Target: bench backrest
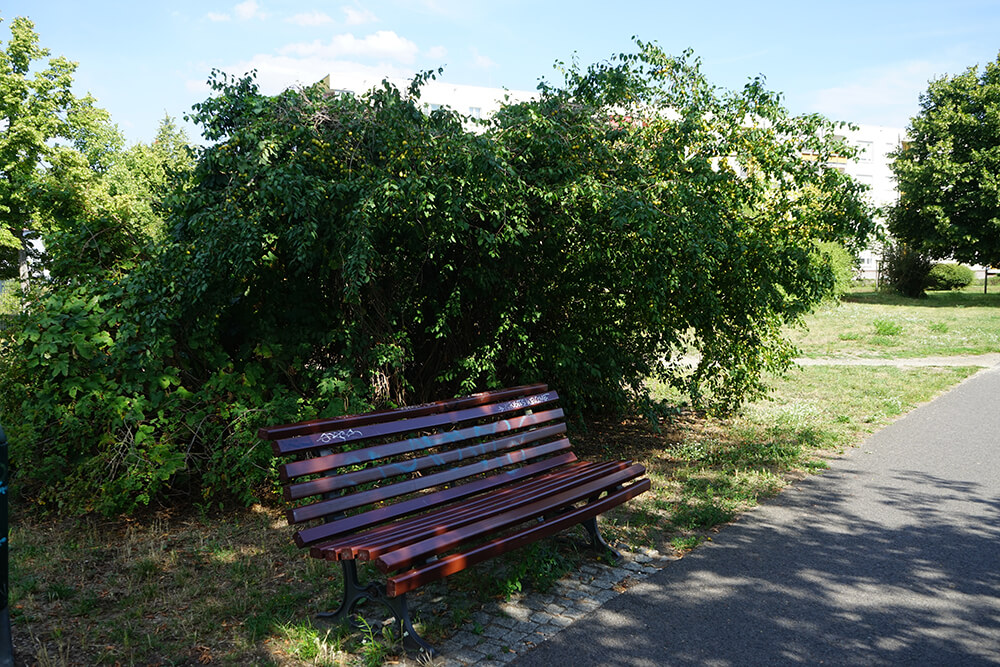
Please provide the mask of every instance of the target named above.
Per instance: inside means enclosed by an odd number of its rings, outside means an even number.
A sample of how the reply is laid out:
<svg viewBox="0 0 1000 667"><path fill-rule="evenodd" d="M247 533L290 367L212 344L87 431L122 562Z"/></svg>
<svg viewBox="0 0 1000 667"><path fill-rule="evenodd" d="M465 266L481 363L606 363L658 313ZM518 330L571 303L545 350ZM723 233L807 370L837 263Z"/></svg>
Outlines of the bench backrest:
<svg viewBox="0 0 1000 667"><path fill-rule="evenodd" d="M563 411L555 404L559 396L543 383L472 395L468 397L391 410L261 429L258 436L271 442L276 455L296 458L280 467L286 499L302 503L287 512L290 524L318 521L324 522L299 530L294 539L302 547L423 511L440 504L488 491L576 461L567 438Z"/></svg>

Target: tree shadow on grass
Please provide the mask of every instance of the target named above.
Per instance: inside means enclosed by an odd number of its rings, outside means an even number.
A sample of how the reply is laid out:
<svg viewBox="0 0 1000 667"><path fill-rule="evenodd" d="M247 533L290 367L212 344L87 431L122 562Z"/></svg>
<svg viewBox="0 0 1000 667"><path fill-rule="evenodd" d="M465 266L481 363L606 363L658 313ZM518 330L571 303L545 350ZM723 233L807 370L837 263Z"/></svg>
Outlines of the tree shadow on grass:
<svg viewBox="0 0 1000 667"><path fill-rule="evenodd" d="M877 292L863 292L848 294L842 297L842 302L874 305L895 306L908 306L935 308L980 307L1000 308L1000 292L994 291L987 294L955 291L957 292L929 292L924 298L910 298L891 293Z"/></svg>

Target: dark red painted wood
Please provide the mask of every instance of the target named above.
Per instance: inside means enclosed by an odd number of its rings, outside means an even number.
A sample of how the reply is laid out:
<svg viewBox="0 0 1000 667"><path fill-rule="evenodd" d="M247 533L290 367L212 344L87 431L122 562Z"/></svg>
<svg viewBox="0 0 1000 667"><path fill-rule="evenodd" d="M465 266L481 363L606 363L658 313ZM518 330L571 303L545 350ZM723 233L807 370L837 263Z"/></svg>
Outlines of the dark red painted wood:
<svg viewBox="0 0 1000 667"><path fill-rule="evenodd" d="M527 408L535 408L559 399L555 391L521 397L498 403L491 403L461 410L411 418L407 419L328 431L315 435L292 437L273 442L272 447L277 454L290 454L319 449L327 449L360 442L370 438L391 436L456 425L460 423L488 418L495 419L502 415L518 412Z"/></svg>
<svg viewBox="0 0 1000 667"><path fill-rule="evenodd" d="M536 514L525 514L523 519L535 518L542 499L556 497L559 493L577 489L591 482L608 480L610 474L620 471L626 466L612 464L605 466L592 466L573 475L559 477L555 474L544 476L529 487L516 486L507 488L486 498L468 501L453 508L412 522L398 524L371 535L358 536L346 546L337 549L339 559L354 558L370 560L409 544L425 540L433 536L445 534L469 524L502 514L508 515L515 510L528 506L535 508ZM607 483L613 487L622 481L618 479ZM555 507L560 507L566 504L560 501Z"/></svg>
<svg viewBox="0 0 1000 667"><path fill-rule="evenodd" d="M522 528L512 535L499 537L461 553L445 556L427 565L408 570L401 574L388 578L386 594L390 597L395 597L410 591L422 585L460 571L470 566L552 535L604 512L650 489L650 479L644 478L621 490L579 508L568 511L546 521Z"/></svg>
<svg viewBox="0 0 1000 667"><path fill-rule="evenodd" d="M566 430L565 424L557 424L461 448L365 469L286 486L284 492L286 498L292 500L328 493L378 480L387 480L441 466L469 461L564 434Z"/></svg>
<svg viewBox="0 0 1000 667"><path fill-rule="evenodd" d="M374 562L380 571L389 572L412 566L415 562L430 556L444 553L466 541L501 531L529 519L575 503L585 501L597 494L644 474L645 470L642 465L633 465L626 469L553 496L547 497L525 506L475 522L394 550L377 557ZM363 549L358 554L358 560L368 560L369 552Z"/></svg>
<svg viewBox="0 0 1000 667"><path fill-rule="evenodd" d="M544 384L537 384L480 393L466 397L404 407L391 410L338 417L324 420L314 420L303 422L262 428L258 430L258 437L265 440L274 441L294 437L353 428L373 424L396 421L444 412L459 410L493 402L501 402L515 399L519 397L548 392L548 387Z"/></svg>
<svg viewBox="0 0 1000 667"><path fill-rule="evenodd" d="M429 510L435 507L471 496L500 488L505 485L550 471L561 466L576 466L583 465L572 452L565 452L559 455L493 476L393 503L389 505L298 531L294 538L299 547L304 547L345 534L358 531L408 515ZM311 555L321 558L335 559L337 555L330 552L322 554L314 546Z"/></svg>
<svg viewBox="0 0 1000 667"><path fill-rule="evenodd" d="M442 506L425 513L403 519L362 532L356 532L320 545L315 549L337 551L339 559L354 558L358 548L388 543L402 544L436 532L440 532L485 516L501 512L532 499L552 494L569 487L626 468L630 463L620 462L585 463L575 466L562 468L465 499L461 502Z"/></svg>
<svg viewBox="0 0 1000 667"><path fill-rule="evenodd" d="M562 409L555 409L456 430L442 432L394 442L287 463L279 469L281 480L288 481L305 475L326 473L341 467L364 464L393 456L415 452L434 447L442 446L468 439L486 437L533 426L563 418L564 414Z"/></svg>
<svg viewBox="0 0 1000 667"><path fill-rule="evenodd" d="M289 522L294 523L321 518L331 514L356 508L449 483L477 474L490 472L500 468L521 463L553 453L569 449L570 445L566 438L535 447L512 451L503 456L419 477L415 477L405 481L295 508L288 512Z"/></svg>

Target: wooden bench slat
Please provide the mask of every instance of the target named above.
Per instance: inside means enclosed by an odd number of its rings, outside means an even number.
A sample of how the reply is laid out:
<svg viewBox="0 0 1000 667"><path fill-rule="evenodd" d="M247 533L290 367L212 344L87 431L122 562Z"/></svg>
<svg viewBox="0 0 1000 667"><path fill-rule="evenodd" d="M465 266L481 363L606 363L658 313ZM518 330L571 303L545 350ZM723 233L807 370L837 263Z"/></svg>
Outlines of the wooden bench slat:
<svg viewBox="0 0 1000 667"><path fill-rule="evenodd" d="M559 515L531 527L525 528L512 535L497 538L460 553L445 556L429 564L414 568L387 579L386 593L388 597L397 597L422 585L460 571L472 565L554 534L602 513L625 502L650 489L650 479L644 478L619 491L610 493L605 497Z"/></svg>
<svg viewBox="0 0 1000 667"><path fill-rule="evenodd" d="M609 462L601 463L581 462L576 465L548 471L540 475L524 479L473 497L463 498L460 503L442 504L428 512L413 515L363 531L354 531L350 534L318 546L317 549L328 549L339 550L344 547L352 547L381 540L386 536L399 535L407 532L425 530L429 526L447 524L460 519L465 513L488 512L495 506L502 506L511 499L526 493L540 493L571 480L581 480L608 473L626 466L632 462Z"/></svg>
<svg viewBox="0 0 1000 667"><path fill-rule="evenodd" d="M341 429L310 435L292 437L272 442L272 447L276 454L284 455L318 449L326 449L351 442L359 442L370 438L391 436L441 427L484 418L493 418L531 408L535 408L558 399L557 392L552 391L529 395L501 402L486 404L460 410L362 426Z"/></svg>
<svg viewBox="0 0 1000 667"><path fill-rule="evenodd" d="M386 421L394 421L400 419L456 410L492 402L504 401L526 395L547 392L549 387L545 384L540 383L478 393L465 397L439 401L374 412L336 417L328 419L312 420L297 423L263 427L258 430L258 438L270 441L279 440L302 435L318 434L327 431L334 431Z"/></svg>
<svg viewBox="0 0 1000 667"><path fill-rule="evenodd" d="M362 530L440 505L488 491L536 475L545 473L561 466L574 466L583 465L572 452L565 452L556 456L496 475L423 495L372 510L301 530L293 536L297 546L304 547L348 533ZM322 552L319 547L313 546L310 553L313 557L335 559L337 554L331 552Z"/></svg>
<svg viewBox="0 0 1000 667"><path fill-rule="evenodd" d="M509 452L502 456L451 469L377 488L294 508L288 512L289 523L294 523L321 518L327 515L345 511L403 495L416 492L508 466L517 464L560 451L569 450L570 442L564 438L557 441L534 447Z"/></svg>
<svg viewBox="0 0 1000 667"><path fill-rule="evenodd" d="M337 551L339 559L354 558L358 549L393 542L403 544L407 538L413 541L414 536L427 536L439 528L443 530L512 508L526 497L540 497L554 493L569 485L586 481L627 467L632 462L583 463L577 466L557 470L466 499L459 503L444 505L429 512L409 517L362 532L356 532L320 545L316 549Z"/></svg>
<svg viewBox="0 0 1000 667"><path fill-rule="evenodd" d="M326 473L341 467L365 464L389 457L453 443L468 439L490 436L533 426L563 418L564 414L561 408L545 411L485 424L388 443L286 463L279 468L280 478L284 483L305 475Z"/></svg>
<svg viewBox="0 0 1000 667"><path fill-rule="evenodd" d="M536 506L541 500L595 481L603 479L628 467L624 462L614 462L605 466L592 466L578 470L574 475L546 476L528 485L520 485L504 489L502 495L498 493L482 499L475 499L452 508L450 512L435 513L409 525L395 525L377 534L358 536L357 540L337 549L338 559L359 558L363 560L373 560L384 554L410 544L428 539L435 535L445 534L469 524L495 516L512 512L519 508L531 505Z"/></svg>
<svg viewBox="0 0 1000 667"><path fill-rule="evenodd" d="M412 566L415 561L453 549L463 542L510 527L572 503L583 501L610 488L644 474L645 470L642 465L634 465L616 473L522 507L472 523L380 555L374 561L381 572L389 572ZM369 559L366 550L361 550L358 555L359 560Z"/></svg>
<svg viewBox="0 0 1000 667"><path fill-rule="evenodd" d="M387 479L453 463L457 463L493 454L564 434L567 430L564 422L550 426L536 429L501 438L486 441L470 446L370 468L354 472L341 474L285 486L284 493L286 498L292 500L328 493L378 480Z"/></svg>
<svg viewBox="0 0 1000 667"><path fill-rule="evenodd" d="M572 465L548 466L542 469L533 470L531 475L526 474L516 479L509 478L506 473L467 484L459 485L431 495L443 494L464 489L479 482L486 482L477 491L462 495L455 504L436 497L433 504L421 504L417 512L407 514L389 521L376 521L368 529L344 531L342 536L327 540L313 548L312 553L318 556L320 552L339 551L342 547L360 544L362 540L372 540L391 532L438 521L447 521L452 512L459 511L463 508L500 501L518 489L534 487L576 475L595 464L587 462L577 462ZM331 522L323 526L347 522L355 524L357 519L376 513L384 513L385 507ZM546 459L535 464L517 469L519 473L555 459ZM418 496L412 500L423 500L425 496Z"/></svg>

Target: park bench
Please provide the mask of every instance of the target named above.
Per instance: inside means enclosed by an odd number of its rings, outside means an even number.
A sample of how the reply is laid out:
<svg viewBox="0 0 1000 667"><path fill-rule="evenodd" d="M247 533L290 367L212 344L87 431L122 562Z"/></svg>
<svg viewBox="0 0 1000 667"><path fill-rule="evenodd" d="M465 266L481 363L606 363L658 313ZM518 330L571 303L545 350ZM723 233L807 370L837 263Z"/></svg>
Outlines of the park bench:
<svg viewBox="0 0 1000 667"><path fill-rule="evenodd" d="M290 524L304 524L294 535L295 542L316 558L341 562L344 578L343 600L337 611L318 615L336 622L349 621L356 604L368 599L384 603L392 613L406 648L435 652L413 629L405 594L429 582L451 575L472 565L579 524L589 533L591 547L621 558L601 537L596 520L597 515L649 489L643 466L627 461L594 463L577 460L565 435L567 426L555 392L540 384L487 392L461 398L390 410L260 429L259 436L270 441L276 456L292 458L279 469L286 498L294 503L287 513ZM377 583L360 583L356 561L372 561L385 578L384 588Z"/></svg>

